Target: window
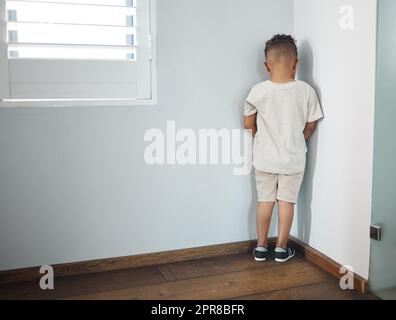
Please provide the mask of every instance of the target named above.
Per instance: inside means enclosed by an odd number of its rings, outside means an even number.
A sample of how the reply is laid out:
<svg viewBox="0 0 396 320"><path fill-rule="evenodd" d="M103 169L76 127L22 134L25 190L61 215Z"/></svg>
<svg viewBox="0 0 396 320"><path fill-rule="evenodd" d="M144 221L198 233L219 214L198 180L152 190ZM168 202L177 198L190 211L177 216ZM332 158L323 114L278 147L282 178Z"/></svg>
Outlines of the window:
<svg viewBox="0 0 396 320"><path fill-rule="evenodd" d="M0 97L2 105L45 105L126 104L151 104L155 102L155 55L154 0L0 0L0 36Z"/></svg>

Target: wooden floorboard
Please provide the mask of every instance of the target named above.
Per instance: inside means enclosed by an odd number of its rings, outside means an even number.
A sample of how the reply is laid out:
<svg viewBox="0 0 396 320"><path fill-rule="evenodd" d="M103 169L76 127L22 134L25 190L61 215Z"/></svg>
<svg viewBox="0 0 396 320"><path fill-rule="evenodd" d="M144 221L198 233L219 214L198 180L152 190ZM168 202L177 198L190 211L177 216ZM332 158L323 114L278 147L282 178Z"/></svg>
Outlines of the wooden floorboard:
<svg viewBox="0 0 396 320"><path fill-rule="evenodd" d="M0 285L0 299L61 299L67 297L84 294L91 294L97 292L108 291L126 288L141 287L146 285L155 284L157 285L168 282L157 267L144 267L142 268L130 269L74 276L64 277L54 280L55 290L40 290L38 282L30 282L10 284Z"/></svg>
<svg viewBox="0 0 396 320"><path fill-rule="evenodd" d="M164 278L168 281L176 281L177 279L169 265L159 265L158 268Z"/></svg>
<svg viewBox="0 0 396 320"><path fill-rule="evenodd" d="M324 281L328 276L323 272L319 272L315 267L308 263L297 261L287 265L283 265L251 269L243 271L227 273L169 282L161 285L151 285L143 287L101 292L94 294L78 296L73 298L82 299L168 299L174 300L185 299L191 300L202 299L228 299L243 295L250 295L268 291L273 291L310 283L316 283Z"/></svg>
<svg viewBox="0 0 396 320"><path fill-rule="evenodd" d="M169 264L169 268L173 273L177 280L181 280L214 275L248 270L252 270L258 268L266 268L278 265L272 258L265 262L256 262L252 257L251 253L241 253L243 254L238 254L205 259L187 261ZM295 259L290 261L290 263L294 263L297 261L304 261L304 258L299 255Z"/></svg>
<svg viewBox="0 0 396 320"><path fill-rule="evenodd" d="M344 290L340 289L338 282L333 279L329 279L324 282L300 286L279 290L241 297L233 298L236 300L376 300L379 298L372 294L363 295L355 290Z"/></svg>
<svg viewBox="0 0 396 320"><path fill-rule="evenodd" d="M250 253L242 253L188 261L169 263L163 265L64 277L55 280L55 290L49 291L40 290L37 282L29 282L0 285L0 299L165 299L169 300L190 299L194 300L205 299L258 299L262 300L273 299L374 299L374 295L362 295L354 291L342 291L338 285L338 280L310 262L299 256L284 264L275 263L272 257L266 262L255 262Z"/></svg>

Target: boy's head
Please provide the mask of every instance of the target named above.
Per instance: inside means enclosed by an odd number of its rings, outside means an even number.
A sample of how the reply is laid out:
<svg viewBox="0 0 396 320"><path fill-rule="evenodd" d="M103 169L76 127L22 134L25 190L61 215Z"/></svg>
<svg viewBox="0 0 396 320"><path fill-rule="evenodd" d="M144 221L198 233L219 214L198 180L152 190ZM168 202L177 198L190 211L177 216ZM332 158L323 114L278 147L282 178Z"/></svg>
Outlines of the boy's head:
<svg viewBox="0 0 396 320"><path fill-rule="evenodd" d="M298 51L295 39L291 35L277 34L267 41L265 49L265 57L266 61L265 64L268 72L272 73L273 72L280 69L285 70L290 69L294 78L298 59Z"/></svg>

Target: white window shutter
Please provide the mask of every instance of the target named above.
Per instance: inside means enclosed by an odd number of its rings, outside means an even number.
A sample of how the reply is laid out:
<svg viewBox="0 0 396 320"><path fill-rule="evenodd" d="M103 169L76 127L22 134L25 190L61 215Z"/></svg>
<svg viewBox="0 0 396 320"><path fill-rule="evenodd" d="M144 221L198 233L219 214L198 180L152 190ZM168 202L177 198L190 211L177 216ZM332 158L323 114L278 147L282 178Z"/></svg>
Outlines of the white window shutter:
<svg viewBox="0 0 396 320"><path fill-rule="evenodd" d="M10 99L138 99L151 99L150 20L150 0L80 0L24 1L12 0L2 1L3 8L6 1L9 6L3 16L8 18L8 31L4 34L8 35L8 46L1 45L2 54L6 56L9 79L0 80L8 82L9 94L1 92L1 96ZM37 15L28 14L22 15L29 5L29 10L39 10ZM46 8L54 14L50 16L39 13ZM78 8L78 14L62 13ZM90 13L85 19L84 13Z"/></svg>
<svg viewBox="0 0 396 320"><path fill-rule="evenodd" d="M8 61L7 42L7 36L6 13L6 4L4 0L0 0L0 99L8 99L9 97Z"/></svg>

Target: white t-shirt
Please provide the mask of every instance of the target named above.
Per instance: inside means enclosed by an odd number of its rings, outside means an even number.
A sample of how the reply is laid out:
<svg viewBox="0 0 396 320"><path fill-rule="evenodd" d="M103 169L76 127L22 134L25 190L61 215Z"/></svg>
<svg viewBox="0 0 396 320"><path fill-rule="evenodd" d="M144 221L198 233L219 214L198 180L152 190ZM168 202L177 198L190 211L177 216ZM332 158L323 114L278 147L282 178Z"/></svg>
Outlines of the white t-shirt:
<svg viewBox="0 0 396 320"><path fill-rule="evenodd" d="M245 116L250 116L257 113L257 132L253 146L253 165L257 170L277 174L295 174L305 170L307 147L303 132L307 122L314 122L324 117L321 108L316 92L310 85L302 81L294 81L286 83L277 83L270 81L264 81L254 86L251 91L245 103Z"/></svg>

